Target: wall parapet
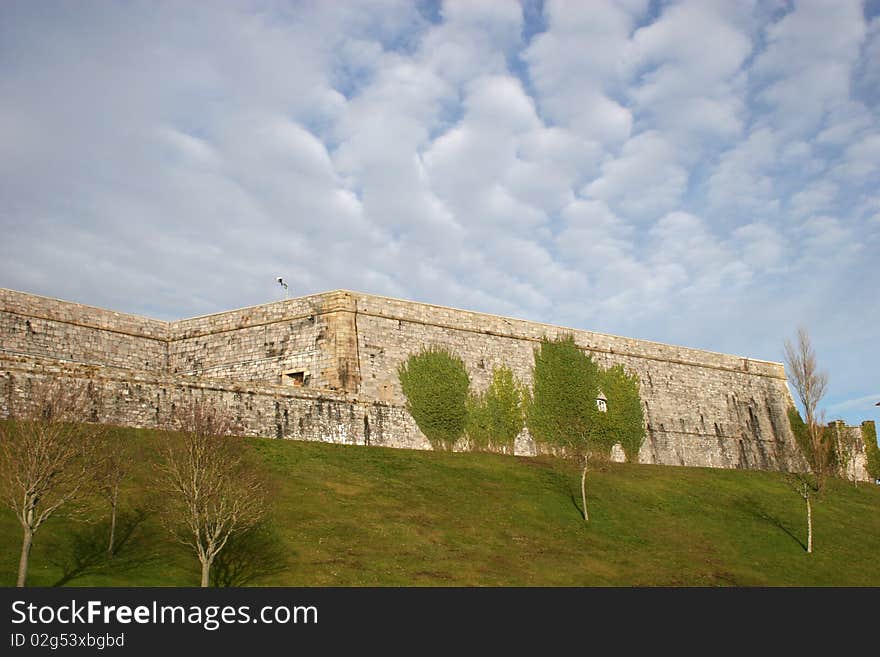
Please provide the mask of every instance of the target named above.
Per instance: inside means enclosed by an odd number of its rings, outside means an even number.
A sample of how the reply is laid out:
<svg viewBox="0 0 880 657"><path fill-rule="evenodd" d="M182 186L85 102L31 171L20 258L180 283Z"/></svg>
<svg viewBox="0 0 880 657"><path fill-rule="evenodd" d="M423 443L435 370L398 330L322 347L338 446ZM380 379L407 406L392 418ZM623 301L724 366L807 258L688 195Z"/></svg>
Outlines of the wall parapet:
<svg viewBox="0 0 880 657"><path fill-rule="evenodd" d="M784 369L781 363L572 328L561 327L539 322L343 290L313 295L167 322L12 290L0 288L0 310L20 315L160 341L173 342L247 328L254 328L337 312L347 312L398 321L534 342L564 334L572 334L584 348L597 353L616 354L785 379Z"/></svg>
<svg viewBox="0 0 880 657"><path fill-rule="evenodd" d="M749 358L584 330L557 326L538 322L391 298L352 292L357 297L357 313L361 315L511 339L539 342L546 337L552 339L565 334L572 334L580 346L592 352L612 354L743 373L786 380L782 363Z"/></svg>
<svg viewBox="0 0 880 657"><path fill-rule="evenodd" d="M131 314L112 311L101 308L3 288L0 288L0 311L33 318L68 324L90 329L94 329L136 337L162 341L168 341L169 322Z"/></svg>
<svg viewBox="0 0 880 657"><path fill-rule="evenodd" d="M356 306L354 300L348 292L342 290L279 301L191 318L181 319L169 323L169 339L173 341L190 339L223 332L258 327L341 311L356 312Z"/></svg>

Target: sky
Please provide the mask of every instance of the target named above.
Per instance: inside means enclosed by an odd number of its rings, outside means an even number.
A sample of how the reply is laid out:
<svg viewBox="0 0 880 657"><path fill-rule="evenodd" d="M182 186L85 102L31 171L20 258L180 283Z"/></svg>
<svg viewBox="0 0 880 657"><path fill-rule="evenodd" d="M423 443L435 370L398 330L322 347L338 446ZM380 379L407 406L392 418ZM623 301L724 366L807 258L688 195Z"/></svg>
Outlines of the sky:
<svg viewBox="0 0 880 657"><path fill-rule="evenodd" d="M824 406L829 418L880 419L880 265L880 1L835 0L802 2L593 0L587 1L327 2L41 2L5 0L0 4L0 286L162 319L177 319L282 299L276 276L285 277L291 297L343 288L776 361L799 326L807 328L830 383Z"/></svg>

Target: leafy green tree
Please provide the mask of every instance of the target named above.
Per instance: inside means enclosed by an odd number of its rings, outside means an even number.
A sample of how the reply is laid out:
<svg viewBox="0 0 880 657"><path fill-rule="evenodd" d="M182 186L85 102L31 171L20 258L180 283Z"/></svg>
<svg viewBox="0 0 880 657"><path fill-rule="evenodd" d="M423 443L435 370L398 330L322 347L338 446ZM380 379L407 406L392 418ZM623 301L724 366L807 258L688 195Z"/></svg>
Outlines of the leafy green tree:
<svg viewBox="0 0 880 657"><path fill-rule="evenodd" d="M460 358L442 347L432 346L412 355L399 366L398 374L403 392L407 399L407 409L419 427L435 448L451 448L464 433L467 417L469 378L464 364Z"/></svg>
<svg viewBox="0 0 880 657"><path fill-rule="evenodd" d="M577 346L572 336L568 335L554 340L544 339L534 352L533 391L528 404L526 421L530 432L536 441L583 463L581 486L584 520L588 521L589 517L586 502L585 485L590 453L602 448L596 443L599 412L596 407L596 400L599 388L599 368L592 358Z"/></svg>
<svg viewBox="0 0 880 657"><path fill-rule="evenodd" d="M524 414L523 410L524 388L508 367L494 368L492 381L484 393L471 393L468 398L466 432L473 447L479 450L497 450L509 453L513 453L515 439L524 426Z"/></svg>
<svg viewBox="0 0 880 657"><path fill-rule="evenodd" d="M468 395L466 403L466 425L465 430L472 449L479 451L488 451L492 442L493 428L486 401L486 393L472 393Z"/></svg>
<svg viewBox="0 0 880 657"><path fill-rule="evenodd" d="M876 424L872 421L864 421L861 426L862 438L865 446L866 462L866 469L874 481L880 479L880 448L877 443Z"/></svg>
<svg viewBox="0 0 880 657"><path fill-rule="evenodd" d="M639 453L645 437L644 419L639 389L639 380L637 376L627 374L622 366L616 365L599 373L600 387L607 399L607 412L599 414L602 437L599 441L608 453L615 443L620 443L629 462L637 462Z"/></svg>

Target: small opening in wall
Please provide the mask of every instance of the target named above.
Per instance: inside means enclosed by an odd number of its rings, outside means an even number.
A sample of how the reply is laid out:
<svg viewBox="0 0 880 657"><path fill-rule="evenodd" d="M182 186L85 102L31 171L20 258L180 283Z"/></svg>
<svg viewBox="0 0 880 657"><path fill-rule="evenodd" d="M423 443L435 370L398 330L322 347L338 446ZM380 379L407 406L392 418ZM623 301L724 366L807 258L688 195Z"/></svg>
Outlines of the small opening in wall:
<svg viewBox="0 0 880 657"><path fill-rule="evenodd" d="M607 412L607 399L604 394L600 392L596 400L596 405L598 410L603 413Z"/></svg>
<svg viewBox="0 0 880 657"><path fill-rule="evenodd" d="M282 381L286 384L298 387L303 387L308 385L310 376L308 372L304 370L290 370L282 373Z"/></svg>

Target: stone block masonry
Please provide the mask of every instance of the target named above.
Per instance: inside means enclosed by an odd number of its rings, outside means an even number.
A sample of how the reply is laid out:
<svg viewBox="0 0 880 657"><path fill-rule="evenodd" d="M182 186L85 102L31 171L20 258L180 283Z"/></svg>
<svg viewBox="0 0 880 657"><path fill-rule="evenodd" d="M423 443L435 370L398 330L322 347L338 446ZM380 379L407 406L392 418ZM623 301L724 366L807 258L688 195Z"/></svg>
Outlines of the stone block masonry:
<svg viewBox="0 0 880 657"><path fill-rule="evenodd" d="M168 368L167 349L169 324L164 322L26 294L0 288L0 357L11 354L55 359L59 361L96 366L115 366L145 371L162 372Z"/></svg>
<svg viewBox="0 0 880 657"><path fill-rule="evenodd" d="M357 392L357 356L354 311L350 296L342 292L335 292L169 323L168 344L169 374L224 380L282 383L286 376L291 383L317 389Z"/></svg>
<svg viewBox="0 0 880 657"><path fill-rule="evenodd" d="M158 375L111 368L96 371L91 367L38 359L25 361L13 358L4 361L0 373L0 417L9 417L27 406L29 392L35 384L60 378L72 385L88 390L89 405L87 420L122 426L145 428L168 428L172 426L176 408L194 400L201 400L228 410L241 434L251 436L418 449L432 448L405 409L385 404L369 402L340 392L297 390L281 385L226 382Z"/></svg>
<svg viewBox="0 0 880 657"><path fill-rule="evenodd" d="M472 383L480 390L488 385L494 367L505 365L530 386L534 350L542 338L555 338L568 333L604 367L619 364L639 377L648 436L640 454L641 462L730 468L789 469L803 467L803 460L788 426L786 410L792 404L783 368L780 364L489 315L372 296L357 295L357 315L363 395L398 405L405 403L397 377L397 366L410 354L429 344L441 345L457 353L466 363Z"/></svg>
<svg viewBox="0 0 880 657"><path fill-rule="evenodd" d="M542 338L569 334L604 367L618 364L638 375L648 434L638 460L647 463L734 468L801 470L805 465L787 423L786 410L792 403L781 364L341 290L172 322L163 322L8 290L0 290L0 415L7 415L27 399L27 380L63 376L90 386L95 420L142 427L165 427L175 405L194 394L230 408L247 435L427 449L431 447L406 411L396 369L410 354L432 344L448 347L463 358L475 389L487 387L493 368L504 364L530 385L534 349ZM517 453L535 454L535 446L526 430L516 440Z"/></svg>

